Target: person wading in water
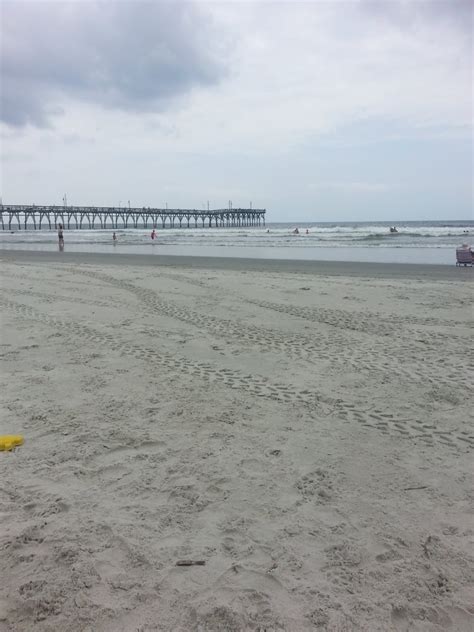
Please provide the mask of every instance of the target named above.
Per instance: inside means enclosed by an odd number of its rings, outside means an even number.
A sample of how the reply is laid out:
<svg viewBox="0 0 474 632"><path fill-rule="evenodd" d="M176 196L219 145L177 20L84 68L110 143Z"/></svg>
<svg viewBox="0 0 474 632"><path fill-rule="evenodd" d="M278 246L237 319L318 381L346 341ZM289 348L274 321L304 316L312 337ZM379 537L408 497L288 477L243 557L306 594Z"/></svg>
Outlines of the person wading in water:
<svg viewBox="0 0 474 632"><path fill-rule="evenodd" d="M59 249L62 250L63 250L64 246L64 239L63 230L64 232L63 226L64 225L60 224L58 226L58 233Z"/></svg>

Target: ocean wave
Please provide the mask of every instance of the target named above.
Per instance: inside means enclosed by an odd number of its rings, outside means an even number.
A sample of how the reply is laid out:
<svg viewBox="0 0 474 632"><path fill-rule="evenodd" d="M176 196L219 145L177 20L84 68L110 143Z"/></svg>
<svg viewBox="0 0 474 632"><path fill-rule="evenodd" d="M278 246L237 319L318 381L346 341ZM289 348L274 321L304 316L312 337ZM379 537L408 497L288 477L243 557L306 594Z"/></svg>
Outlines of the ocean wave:
<svg viewBox="0 0 474 632"><path fill-rule="evenodd" d="M397 226L398 233L390 233L390 223L371 223L323 224L298 222L294 224L268 224L264 227L206 228L157 228L157 240L153 243L150 238L151 229L143 227L135 229L115 228L119 246L132 246L144 251L154 246L210 249L214 247L271 249L284 248L302 252L310 250L316 251L321 248L406 248L410 249L423 248L454 248L474 236L474 222L444 223L391 223ZM25 230L12 226L12 231L0 231L0 247L18 247L22 244L28 247L46 247L56 243L57 237L55 230ZM65 237L68 244L92 248L107 247L111 242L112 229L96 229L66 230ZM298 235L292 234L297 224L300 231Z"/></svg>
<svg viewBox="0 0 474 632"><path fill-rule="evenodd" d="M409 238L424 239L435 239L441 236L435 234L431 234L414 232L400 232L395 233L378 233L365 235L361 237L359 236L353 238L354 241L369 241L392 240ZM451 236L459 236L457 235L448 235ZM442 236L448 236L447 234Z"/></svg>

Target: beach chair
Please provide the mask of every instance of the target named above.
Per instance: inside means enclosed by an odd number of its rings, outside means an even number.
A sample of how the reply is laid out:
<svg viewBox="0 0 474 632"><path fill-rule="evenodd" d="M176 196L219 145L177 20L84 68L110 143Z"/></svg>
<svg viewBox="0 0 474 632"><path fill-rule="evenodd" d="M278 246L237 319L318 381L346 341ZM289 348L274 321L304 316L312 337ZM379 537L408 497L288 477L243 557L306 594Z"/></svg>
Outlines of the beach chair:
<svg viewBox="0 0 474 632"><path fill-rule="evenodd" d="M473 266L473 255L470 249L462 248L458 248L456 251L456 266L460 266L462 265L466 266L468 265Z"/></svg>

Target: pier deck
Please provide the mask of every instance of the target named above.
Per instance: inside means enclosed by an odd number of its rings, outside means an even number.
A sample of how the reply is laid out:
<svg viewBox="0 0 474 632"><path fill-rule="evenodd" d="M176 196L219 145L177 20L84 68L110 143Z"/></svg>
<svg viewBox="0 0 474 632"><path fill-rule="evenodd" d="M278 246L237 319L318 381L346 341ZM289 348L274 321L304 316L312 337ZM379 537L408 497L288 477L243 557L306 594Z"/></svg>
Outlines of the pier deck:
<svg viewBox="0 0 474 632"><path fill-rule="evenodd" d="M96 228L107 229L160 227L165 228L195 228L244 227L265 225L265 209L218 209L202 211L194 209L174 209L106 207L11 205L2 205L0 209L2 230L53 230L60 222L66 229L92 229Z"/></svg>

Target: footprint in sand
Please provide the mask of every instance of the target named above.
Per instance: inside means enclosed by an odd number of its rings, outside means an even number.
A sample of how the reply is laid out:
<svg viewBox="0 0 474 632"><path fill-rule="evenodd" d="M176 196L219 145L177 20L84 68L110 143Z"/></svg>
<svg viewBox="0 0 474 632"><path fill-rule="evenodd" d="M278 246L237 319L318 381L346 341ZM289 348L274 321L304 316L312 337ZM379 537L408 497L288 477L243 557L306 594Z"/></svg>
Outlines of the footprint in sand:
<svg viewBox="0 0 474 632"><path fill-rule="evenodd" d="M320 468L305 475L298 480L295 485L302 497L304 501L308 501L314 499L320 502L328 502L332 497L332 483L328 472Z"/></svg>

